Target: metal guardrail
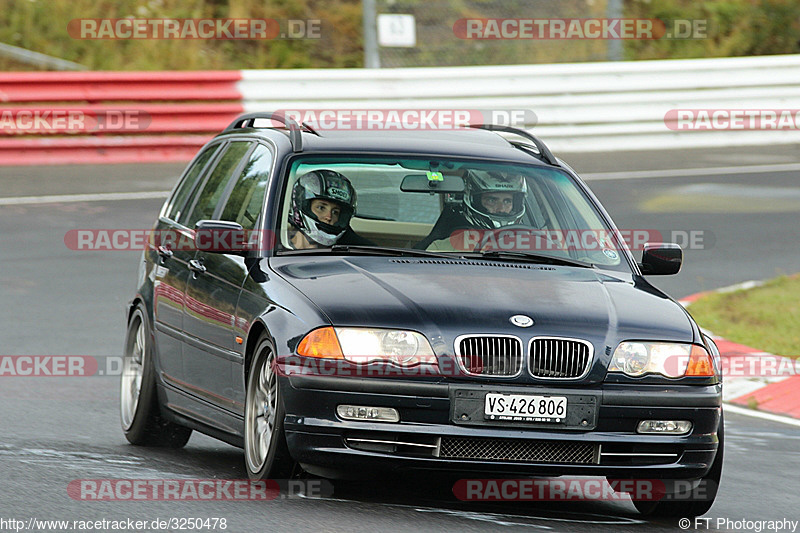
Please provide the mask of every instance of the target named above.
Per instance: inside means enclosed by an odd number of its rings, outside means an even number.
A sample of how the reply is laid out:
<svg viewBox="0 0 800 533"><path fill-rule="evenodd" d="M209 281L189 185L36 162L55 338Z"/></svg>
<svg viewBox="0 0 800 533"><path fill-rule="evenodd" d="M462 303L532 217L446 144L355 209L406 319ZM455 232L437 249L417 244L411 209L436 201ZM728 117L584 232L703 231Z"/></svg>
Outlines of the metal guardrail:
<svg viewBox="0 0 800 533"><path fill-rule="evenodd" d="M37 111L69 109L98 114L110 109L139 111L150 117L146 128L127 132L89 131L70 132L56 131L48 135L31 135L0 128L0 164L37 164L79 162L187 161L213 134L224 129L239 113L288 110L361 109L531 110L537 121L522 126L545 142L554 152L607 151L794 143L800 142L800 129L767 130L671 131L664 118L676 109L789 109L800 112L800 55L735 58L509 66L373 69L256 70L193 72L23 72L0 73L0 112Z"/></svg>
<svg viewBox="0 0 800 533"><path fill-rule="evenodd" d="M4 43L0 43L0 56L7 57L19 62L32 65L44 69L48 69L64 71L85 71L88 67L76 63L36 52Z"/></svg>
<svg viewBox="0 0 800 533"><path fill-rule="evenodd" d="M106 163L152 161L189 161L201 146L243 112L241 96L235 85L241 76L239 71L201 71L197 72L22 72L0 73L0 164L12 165L80 163Z"/></svg>
<svg viewBox="0 0 800 533"><path fill-rule="evenodd" d="M241 97L235 83L241 79L241 71L193 71L135 72L93 71L89 72L16 72L0 73L0 100L4 103L29 102L85 102L122 101L129 102L152 101L220 101L229 100L240 101Z"/></svg>
<svg viewBox="0 0 800 533"><path fill-rule="evenodd" d="M665 116L672 109L800 109L800 55L755 57L541 65L347 70L244 70L239 85L245 110L251 112L281 109L518 109L533 110L538 123L524 126L543 140L555 151L605 151L625 149L650 149L769 144L800 142L800 130L734 131L672 131L665 125Z"/></svg>

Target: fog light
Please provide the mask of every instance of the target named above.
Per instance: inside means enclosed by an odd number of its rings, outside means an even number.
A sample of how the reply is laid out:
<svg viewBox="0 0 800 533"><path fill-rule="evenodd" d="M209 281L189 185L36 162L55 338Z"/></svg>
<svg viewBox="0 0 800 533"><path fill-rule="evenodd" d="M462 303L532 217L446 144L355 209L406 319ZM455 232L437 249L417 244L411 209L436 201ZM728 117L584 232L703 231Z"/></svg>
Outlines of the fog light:
<svg viewBox="0 0 800 533"><path fill-rule="evenodd" d="M691 429L693 424L689 421L677 420L643 420L638 424L637 433L644 434L687 434Z"/></svg>
<svg viewBox="0 0 800 533"><path fill-rule="evenodd" d="M389 422L399 422L399 414L397 410L392 408L365 406L345 405L339 405L337 408L337 413L340 418L348 420L368 421Z"/></svg>

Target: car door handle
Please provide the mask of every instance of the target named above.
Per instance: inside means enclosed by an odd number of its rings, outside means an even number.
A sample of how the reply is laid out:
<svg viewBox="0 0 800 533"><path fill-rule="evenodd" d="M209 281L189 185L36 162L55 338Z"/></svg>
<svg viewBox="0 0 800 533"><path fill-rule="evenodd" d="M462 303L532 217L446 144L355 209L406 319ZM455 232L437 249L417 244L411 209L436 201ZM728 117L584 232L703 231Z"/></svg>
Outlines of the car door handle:
<svg viewBox="0 0 800 533"><path fill-rule="evenodd" d="M173 251L170 249L164 246L158 246L157 248L157 252L158 254L161 258L163 260L170 258L173 256Z"/></svg>
<svg viewBox="0 0 800 533"><path fill-rule="evenodd" d="M191 271L195 273L203 273L207 271L206 267L202 263L202 262L195 259L189 260L188 266Z"/></svg>

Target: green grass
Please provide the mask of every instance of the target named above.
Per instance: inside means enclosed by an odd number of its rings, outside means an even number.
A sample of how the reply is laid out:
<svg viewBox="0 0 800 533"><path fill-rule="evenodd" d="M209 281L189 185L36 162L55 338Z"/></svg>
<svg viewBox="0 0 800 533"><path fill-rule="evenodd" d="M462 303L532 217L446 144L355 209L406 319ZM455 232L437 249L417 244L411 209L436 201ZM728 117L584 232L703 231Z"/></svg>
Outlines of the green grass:
<svg viewBox="0 0 800 533"><path fill-rule="evenodd" d="M768 352L793 358L800 358L800 275L784 276L771 280L759 287L727 293L713 293L702 297L690 305L689 311L700 325L729 340Z"/></svg>

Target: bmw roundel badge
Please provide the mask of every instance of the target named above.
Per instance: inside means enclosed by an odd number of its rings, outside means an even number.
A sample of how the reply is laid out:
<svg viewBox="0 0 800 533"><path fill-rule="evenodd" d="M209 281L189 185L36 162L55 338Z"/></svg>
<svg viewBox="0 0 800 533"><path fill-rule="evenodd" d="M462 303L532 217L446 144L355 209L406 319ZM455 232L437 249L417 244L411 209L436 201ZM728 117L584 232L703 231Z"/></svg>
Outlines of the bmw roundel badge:
<svg viewBox="0 0 800 533"><path fill-rule="evenodd" d="M526 315L514 315L509 319L512 324L519 327L525 328L534 325L534 320Z"/></svg>

